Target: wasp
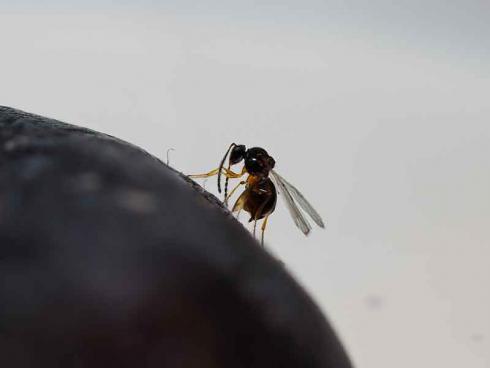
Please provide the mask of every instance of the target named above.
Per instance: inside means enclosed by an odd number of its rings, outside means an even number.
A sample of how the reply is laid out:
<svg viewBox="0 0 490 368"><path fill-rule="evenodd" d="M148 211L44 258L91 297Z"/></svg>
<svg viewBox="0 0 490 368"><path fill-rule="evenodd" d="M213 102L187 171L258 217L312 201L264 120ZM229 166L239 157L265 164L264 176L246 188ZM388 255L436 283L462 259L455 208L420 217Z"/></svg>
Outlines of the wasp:
<svg viewBox="0 0 490 368"><path fill-rule="evenodd" d="M231 209L233 213L243 210L250 214L249 222L254 222L254 238L256 233L257 221L264 219L261 228L261 244L264 245L264 235L269 217L274 211L276 207L278 192L282 194L290 214L296 225L307 236L312 228L300 209L307 213L319 227L324 228L324 223L320 215L305 198L303 194L274 170L275 161L264 148L256 147L246 149L245 145L232 143L226 152L218 168L207 173L194 175L190 175L191 178L207 178L217 175L218 192L222 194L222 177L226 177L224 192L224 203L227 207L229 199L244 184L245 188ZM228 193L229 179L242 179L232 190ZM231 167L243 161L244 165L240 173L233 172ZM228 157L228 165L225 164Z"/></svg>

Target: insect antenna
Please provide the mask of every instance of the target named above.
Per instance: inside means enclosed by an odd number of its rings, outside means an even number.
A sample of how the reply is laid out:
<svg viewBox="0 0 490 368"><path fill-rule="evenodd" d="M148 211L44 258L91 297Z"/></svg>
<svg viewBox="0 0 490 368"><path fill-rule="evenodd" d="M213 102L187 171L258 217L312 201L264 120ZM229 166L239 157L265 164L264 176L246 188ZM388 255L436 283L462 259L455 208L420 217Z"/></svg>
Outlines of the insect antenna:
<svg viewBox="0 0 490 368"><path fill-rule="evenodd" d="M221 175L223 167L225 163L227 157L232 148L236 146L236 144L234 143L232 143L226 152L220 164L218 172L218 192L221 193ZM228 177L227 176L226 184L227 186L228 181Z"/></svg>
<svg viewBox="0 0 490 368"><path fill-rule="evenodd" d="M224 203L225 201L225 206L229 205L228 204L227 202L228 195L228 191L229 177L226 177L225 184L224 199L225 197ZM229 170L231 165L229 163L228 168Z"/></svg>

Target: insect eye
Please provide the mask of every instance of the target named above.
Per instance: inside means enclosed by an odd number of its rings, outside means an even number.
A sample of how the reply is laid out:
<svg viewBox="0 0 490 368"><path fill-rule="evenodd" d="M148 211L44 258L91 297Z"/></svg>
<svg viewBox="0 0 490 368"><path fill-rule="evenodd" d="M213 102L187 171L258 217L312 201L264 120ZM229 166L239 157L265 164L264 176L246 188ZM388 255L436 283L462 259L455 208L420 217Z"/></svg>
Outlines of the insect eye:
<svg viewBox="0 0 490 368"><path fill-rule="evenodd" d="M255 158L248 158L245 163L247 171L252 175L256 175L260 173L262 170L262 166L260 162Z"/></svg>
<svg viewBox="0 0 490 368"><path fill-rule="evenodd" d="M234 165L240 162L244 159L244 154L245 156L246 149L245 145L236 145L232 150L230 154L230 164L233 165Z"/></svg>

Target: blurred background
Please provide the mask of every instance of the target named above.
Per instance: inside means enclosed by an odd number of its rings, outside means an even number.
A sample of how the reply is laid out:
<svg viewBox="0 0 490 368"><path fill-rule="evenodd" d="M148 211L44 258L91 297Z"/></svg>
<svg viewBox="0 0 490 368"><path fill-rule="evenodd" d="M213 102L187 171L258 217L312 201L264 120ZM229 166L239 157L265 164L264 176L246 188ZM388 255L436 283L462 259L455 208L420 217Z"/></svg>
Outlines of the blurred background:
<svg viewBox="0 0 490 368"><path fill-rule="evenodd" d="M486 1L395 1L274 0L229 2L224 0L192 1L35 1L19 0L14 4L0 0L0 105L6 105L106 132L132 142L164 160L170 147L170 165L185 173L200 173L216 168L230 142L265 147L277 162L277 170L306 194L327 221L327 230L315 229L307 239L296 229L283 203L279 203L266 235L266 249L281 259L323 308L358 367L490 367L490 192L490 103L490 3ZM206 188L216 193L214 178L205 182Z"/></svg>

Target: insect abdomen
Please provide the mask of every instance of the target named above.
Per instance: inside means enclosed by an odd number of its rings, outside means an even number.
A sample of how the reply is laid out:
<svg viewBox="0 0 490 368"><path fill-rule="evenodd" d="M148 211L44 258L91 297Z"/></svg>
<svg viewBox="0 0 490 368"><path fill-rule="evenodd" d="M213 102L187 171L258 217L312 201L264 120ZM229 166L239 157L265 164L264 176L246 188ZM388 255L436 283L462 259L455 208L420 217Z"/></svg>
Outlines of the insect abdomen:
<svg viewBox="0 0 490 368"><path fill-rule="evenodd" d="M249 221L258 220L273 212L275 208L277 200L277 194L275 186L269 178L265 179L257 180L252 181L247 190L247 197L244 204L244 210L250 213L251 217Z"/></svg>

